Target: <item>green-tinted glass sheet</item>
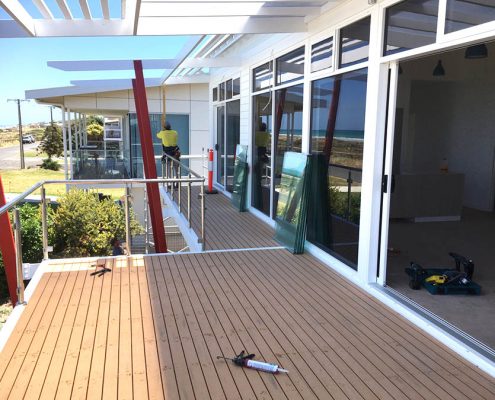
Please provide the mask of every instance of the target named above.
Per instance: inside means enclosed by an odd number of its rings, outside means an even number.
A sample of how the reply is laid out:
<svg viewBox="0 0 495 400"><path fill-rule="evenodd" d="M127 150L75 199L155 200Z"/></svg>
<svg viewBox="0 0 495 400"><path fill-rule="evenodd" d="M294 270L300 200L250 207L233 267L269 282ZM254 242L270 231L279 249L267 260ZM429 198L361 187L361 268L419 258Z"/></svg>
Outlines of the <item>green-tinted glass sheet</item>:
<svg viewBox="0 0 495 400"><path fill-rule="evenodd" d="M304 252L304 245L306 230L306 221L309 183L306 178L309 174L310 162L308 155L294 152L286 152L284 156L280 185L280 189L275 218L277 224L276 233L276 240L278 241L293 253L298 254Z"/></svg>
<svg viewBox="0 0 495 400"><path fill-rule="evenodd" d="M248 149L246 145L237 145L236 152L235 162L234 167L234 174L232 192L232 203L238 210L242 212L246 210L245 203L246 205L247 178L248 174L247 153Z"/></svg>

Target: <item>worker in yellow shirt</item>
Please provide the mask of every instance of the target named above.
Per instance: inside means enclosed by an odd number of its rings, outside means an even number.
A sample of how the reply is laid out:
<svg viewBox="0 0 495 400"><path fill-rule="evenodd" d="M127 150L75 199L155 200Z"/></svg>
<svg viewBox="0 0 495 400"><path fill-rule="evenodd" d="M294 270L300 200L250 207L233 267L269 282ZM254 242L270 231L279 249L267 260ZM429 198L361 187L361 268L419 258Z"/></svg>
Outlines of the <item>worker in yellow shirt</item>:
<svg viewBox="0 0 495 400"><path fill-rule="evenodd" d="M166 122L164 126L164 129L157 133L157 137L162 140L162 146L164 155L162 160L166 160L165 154L178 160L180 159L180 149L178 145L178 134L176 130L172 130L170 123ZM175 173L176 178L178 174L178 167L177 162L173 162L173 170ZM172 172L169 168L167 174L170 178ZM176 187L178 183L174 183L174 187Z"/></svg>

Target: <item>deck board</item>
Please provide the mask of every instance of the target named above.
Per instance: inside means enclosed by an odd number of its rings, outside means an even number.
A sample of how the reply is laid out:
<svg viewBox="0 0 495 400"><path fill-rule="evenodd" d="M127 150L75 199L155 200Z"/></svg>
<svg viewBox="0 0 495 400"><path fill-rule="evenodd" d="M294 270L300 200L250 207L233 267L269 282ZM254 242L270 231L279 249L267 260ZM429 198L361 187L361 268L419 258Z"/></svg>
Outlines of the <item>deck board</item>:
<svg viewBox="0 0 495 400"><path fill-rule="evenodd" d="M190 254L120 257L104 261L113 271L100 277L90 275L94 270L88 262L58 261L47 269L0 356L0 399L70 398L199 400L218 399L300 399L491 399L495 398L495 379L482 372L356 286L309 255L295 256L282 249L260 249ZM276 363L289 370L289 374L272 375L238 367L216 357L220 355L231 357L243 349L256 353L256 358Z"/></svg>

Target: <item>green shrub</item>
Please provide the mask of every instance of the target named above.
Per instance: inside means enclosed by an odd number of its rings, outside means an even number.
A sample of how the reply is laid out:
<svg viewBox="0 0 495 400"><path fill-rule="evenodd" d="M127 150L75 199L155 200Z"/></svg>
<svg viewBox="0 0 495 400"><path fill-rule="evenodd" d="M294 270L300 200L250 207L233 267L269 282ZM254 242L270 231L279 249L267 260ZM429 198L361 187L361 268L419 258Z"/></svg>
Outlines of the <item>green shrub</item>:
<svg viewBox="0 0 495 400"><path fill-rule="evenodd" d="M103 134L104 130L102 126L97 123L92 123L86 127L86 131L88 136L88 139L92 141L99 141L103 140Z"/></svg>
<svg viewBox="0 0 495 400"><path fill-rule="evenodd" d="M43 169L46 169L56 171L60 170L61 166L60 165L57 161L50 158L46 158L48 159L43 159L42 164L39 166Z"/></svg>
<svg viewBox="0 0 495 400"><path fill-rule="evenodd" d="M49 227L50 237L50 242L54 247L53 257L82 257L111 255L110 240L114 237L125 238L125 218L123 208L109 199L100 201L97 195L79 190L72 190L59 200L60 204L56 211L52 213L51 223ZM131 234L142 233L142 228L132 215L131 222Z"/></svg>
<svg viewBox="0 0 495 400"><path fill-rule="evenodd" d="M63 143L62 132L59 126L51 125L46 127L42 138L37 150L39 154L46 153L50 160L53 156L60 157L63 153Z"/></svg>

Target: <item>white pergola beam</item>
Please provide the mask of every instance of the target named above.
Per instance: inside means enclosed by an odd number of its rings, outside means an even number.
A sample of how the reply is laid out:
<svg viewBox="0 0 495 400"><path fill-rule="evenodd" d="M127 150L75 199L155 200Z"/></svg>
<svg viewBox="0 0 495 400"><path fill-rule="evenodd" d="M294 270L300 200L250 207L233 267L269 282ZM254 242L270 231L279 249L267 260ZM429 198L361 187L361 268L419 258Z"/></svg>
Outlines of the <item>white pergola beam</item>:
<svg viewBox="0 0 495 400"><path fill-rule="evenodd" d="M74 19L73 18L69 8L65 0L56 0L57 3L59 7L65 18L65 19L70 20Z"/></svg>
<svg viewBox="0 0 495 400"><path fill-rule="evenodd" d="M90 20L92 19L91 13L87 0L79 0L79 3L83 14L85 19Z"/></svg>
<svg viewBox="0 0 495 400"><path fill-rule="evenodd" d="M34 20L27 12L18 0L0 0L0 5L30 36L35 36Z"/></svg>
<svg viewBox="0 0 495 400"><path fill-rule="evenodd" d="M126 23L127 29L131 31L131 35L136 35L138 28L139 16L141 4L141 0L122 0L122 18Z"/></svg>
<svg viewBox="0 0 495 400"><path fill-rule="evenodd" d="M307 28L303 17L249 17L233 16L231 17L185 17L181 18L167 17L152 17L140 18L137 33L139 35L188 35L211 34L251 34L274 33L286 33L305 32Z"/></svg>
<svg viewBox="0 0 495 400"><path fill-rule="evenodd" d="M53 15L50 10L45 3L44 0L32 0L34 5L35 5L44 18L49 19L53 19Z"/></svg>
<svg viewBox="0 0 495 400"><path fill-rule="evenodd" d="M187 17L210 16L304 16L317 14L321 6L299 6L263 7L264 2L254 2L231 2L227 3L219 2L213 2L209 3L203 2L144 2L141 5L140 17Z"/></svg>
<svg viewBox="0 0 495 400"><path fill-rule="evenodd" d="M95 20L94 19L90 20L59 20L55 19L53 20L34 20L36 36L43 37L63 37L102 36L126 36L133 35L132 26L127 25L123 20L105 20L101 19Z"/></svg>
<svg viewBox="0 0 495 400"><path fill-rule="evenodd" d="M107 20L110 19L109 9L108 0L100 0L103 16L103 18Z"/></svg>

